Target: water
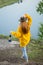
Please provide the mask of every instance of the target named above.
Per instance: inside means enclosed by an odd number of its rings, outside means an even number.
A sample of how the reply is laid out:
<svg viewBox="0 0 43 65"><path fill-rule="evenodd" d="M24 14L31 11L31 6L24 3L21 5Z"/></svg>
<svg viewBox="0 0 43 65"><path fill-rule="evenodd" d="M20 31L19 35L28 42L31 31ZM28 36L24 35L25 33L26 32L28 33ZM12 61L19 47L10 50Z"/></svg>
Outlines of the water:
<svg viewBox="0 0 43 65"><path fill-rule="evenodd" d="M31 33L34 38L37 38L38 32L39 23L42 22L43 22L43 15L39 15L36 11L36 7L38 3L40 0L35 1L37 0L24 0L23 3L17 4L19 3L12 4L14 5L7 6L3 8L0 8L0 34L9 35L11 33L9 32L13 30L14 31L18 30L17 29L19 24L19 19L22 15L23 17L23 14L28 13L32 18L32 24L31 29Z"/></svg>

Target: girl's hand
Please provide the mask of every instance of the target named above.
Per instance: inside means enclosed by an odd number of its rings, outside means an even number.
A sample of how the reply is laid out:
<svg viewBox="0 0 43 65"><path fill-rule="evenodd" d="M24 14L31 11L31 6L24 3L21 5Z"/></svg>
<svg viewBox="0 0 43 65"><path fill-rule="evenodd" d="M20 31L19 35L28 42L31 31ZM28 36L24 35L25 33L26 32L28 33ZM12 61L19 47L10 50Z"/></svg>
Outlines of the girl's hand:
<svg viewBox="0 0 43 65"><path fill-rule="evenodd" d="M27 19L28 14L24 14L24 18L25 16Z"/></svg>
<svg viewBox="0 0 43 65"><path fill-rule="evenodd" d="M26 17L25 13L23 16L24 17Z"/></svg>

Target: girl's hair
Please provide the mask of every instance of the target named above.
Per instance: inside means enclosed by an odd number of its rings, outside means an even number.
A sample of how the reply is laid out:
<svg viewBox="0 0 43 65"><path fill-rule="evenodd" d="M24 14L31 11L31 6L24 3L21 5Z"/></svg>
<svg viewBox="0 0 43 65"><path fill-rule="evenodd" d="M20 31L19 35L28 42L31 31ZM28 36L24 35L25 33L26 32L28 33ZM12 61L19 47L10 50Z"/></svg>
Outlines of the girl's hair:
<svg viewBox="0 0 43 65"><path fill-rule="evenodd" d="M23 24L21 24L21 29L23 33L24 34L28 33L28 32L30 29L26 21L28 19L25 17L21 17L19 21Z"/></svg>
<svg viewBox="0 0 43 65"><path fill-rule="evenodd" d="M27 23L28 22L23 22L25 23L22 23L21 27L23 34L29 33L28 32L30 29Z"/></svg>
<svg viewBox="0 0 43 65"><path fill-rule="evenodd" d="M27 18L25 17L20 17L20 20L18 21L23 22L25 21L26 23Z"/></svg>

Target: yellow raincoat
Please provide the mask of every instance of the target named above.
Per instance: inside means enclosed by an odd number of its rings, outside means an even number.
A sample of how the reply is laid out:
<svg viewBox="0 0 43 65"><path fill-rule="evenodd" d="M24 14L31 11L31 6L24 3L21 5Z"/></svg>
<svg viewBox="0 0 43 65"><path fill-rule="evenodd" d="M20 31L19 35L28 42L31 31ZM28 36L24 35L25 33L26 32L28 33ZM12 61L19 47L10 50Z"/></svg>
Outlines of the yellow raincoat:
<svg viewBox="0 0 43 65"><path fill-rule="evenodd" d="M24 34L22 32L20 27L18 27L18 30L16 32L12 31L11 34L17 38L18 38L20 42L20 46L23 47L24 47L29 43L31 34L29 29L28 33ZM27 22L29 27L30 27L32 22L32 19L28 14L24 15L28 18L28 22Z"/></svg>

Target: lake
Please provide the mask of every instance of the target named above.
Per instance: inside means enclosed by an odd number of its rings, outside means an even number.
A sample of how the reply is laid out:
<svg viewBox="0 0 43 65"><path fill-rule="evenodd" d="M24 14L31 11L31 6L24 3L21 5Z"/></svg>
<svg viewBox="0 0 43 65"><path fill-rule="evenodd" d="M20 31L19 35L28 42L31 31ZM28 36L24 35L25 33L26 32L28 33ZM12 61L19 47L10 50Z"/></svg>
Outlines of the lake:
<svg viewBox="0 0 43 65"><path fill-rule="evenodd" d="M31 1L27 0L24 0L23 3L17 4L19 3L16 3L12 5L1 8L0 9L0 34L2 34L9 35L10 33L9 32L13 30L14 31L16 31L19 24L19 18L25 14L26 13L28 13L32 18L32 24L31 29L31 33L34 38L37 38L39 25L40 22L43 22L43 15L39 15L39 13L37 13L36 8L40 0L36 1L37 0L29 0Z"/></svg>

